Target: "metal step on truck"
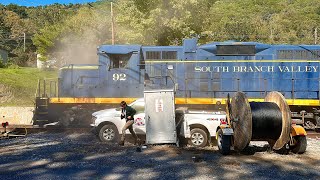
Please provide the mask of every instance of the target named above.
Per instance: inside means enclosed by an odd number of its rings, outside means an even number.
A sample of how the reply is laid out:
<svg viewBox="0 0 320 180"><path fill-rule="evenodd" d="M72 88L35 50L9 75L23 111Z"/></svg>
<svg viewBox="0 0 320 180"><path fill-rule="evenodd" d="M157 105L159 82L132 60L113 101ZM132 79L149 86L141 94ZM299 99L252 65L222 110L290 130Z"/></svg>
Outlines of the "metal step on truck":
<svg viewBox="0 0 320 180"><path fill-rule="evenodd" d="M145 92L145 98L140 98L128 105L132 107L136 110L136 114L134 116L133 130L140 136L145 136L147 133L146 141L152 144L162 142L175 142L175 137L178 142L185 142L187 139L188 144L195 147L204 147L210 144L211 139L215 138L217 130L222 121L226 121L226 113L223 111L192 110L187 108L174 108L174 97L169 96L170 102L163 94L167 93L162 90L160 94L154 94L154 92ZM92 115L92 124L93 130L99 139L104 142L115 143L119 142L121 130L126 121L120 118L121 114L121 108L113 108L111 109L107 109L95 112ZM161 114L168 118L161 118ZM129 130L127 130L125 134L129 134Z"/></svg>

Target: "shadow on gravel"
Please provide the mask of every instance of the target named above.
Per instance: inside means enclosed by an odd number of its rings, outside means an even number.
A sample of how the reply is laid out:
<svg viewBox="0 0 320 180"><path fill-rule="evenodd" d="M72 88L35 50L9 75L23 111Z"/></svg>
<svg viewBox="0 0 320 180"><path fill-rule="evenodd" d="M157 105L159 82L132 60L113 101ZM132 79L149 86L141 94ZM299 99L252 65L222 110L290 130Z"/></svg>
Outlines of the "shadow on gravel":
<svg viewBox="0 0 320 180"><path fill-rule="evenodd" d="M271 159L267 160L260 157L242 155L237 153L227 156L222 156L218 151L211 148L198 149L185 147L179 148L170 145L154 146L149 146L141 152L137 152L137 147L129 143L122 147L98 142L97 138L89 133L75 134L57 133L53 134L43 133L37 133L24 138L11 139L0 142L0 178L3 179L190 179L194 178L199 179L271 179L275 178L280 179L316 179L320 176L316 172L320 169L311 164L308 165L297 162L293 162L289 165L291 166L314 170L315 173L307 173L291 169L284 165L279 165Z"/></svg>
<svg viewBox="0 0 320 180"><path fill-rule="evenodd" d="M294 156L294 154L288 155L278 155L282 158L276 160L272 159L267 159L259 157L247 156L243 158L244 168L252 170L247 173L240 176L239 179L296 179L315 179L313 180L319 179L319 166L315 166L311 164L306 164L301 162L295 161L283 161L283 159L286 159L286 156ZM319 162L318 160L314 159L315 160Z"/></svg>

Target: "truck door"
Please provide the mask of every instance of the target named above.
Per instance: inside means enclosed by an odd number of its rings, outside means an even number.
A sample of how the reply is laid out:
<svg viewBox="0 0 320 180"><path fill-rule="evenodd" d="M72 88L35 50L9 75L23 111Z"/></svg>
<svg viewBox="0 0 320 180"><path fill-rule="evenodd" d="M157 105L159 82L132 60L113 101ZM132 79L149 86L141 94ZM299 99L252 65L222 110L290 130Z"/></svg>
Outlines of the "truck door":
<svg viewBox="0 0 320 180"><path fill-rule="evenodd" d="M136 111L136 113L134 117L134 122L133 127L134 131L138 134L146 134L145 119L144 105L145 105L143 101L139 101L130 107L134 108Z"/></svg>

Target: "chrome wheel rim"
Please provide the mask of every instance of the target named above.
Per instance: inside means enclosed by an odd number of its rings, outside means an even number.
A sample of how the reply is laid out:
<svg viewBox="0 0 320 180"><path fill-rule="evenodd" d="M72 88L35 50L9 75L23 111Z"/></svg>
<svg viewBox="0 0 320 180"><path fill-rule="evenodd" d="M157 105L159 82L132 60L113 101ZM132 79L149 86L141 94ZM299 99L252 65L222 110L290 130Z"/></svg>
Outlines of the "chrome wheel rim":
<svg viewBox="0 0 320 180"><path fill-rule="evenodd" d="M113 129L108 129L110 128L106 129L105 129L103 133L104 140L105 138L107 141L111 141L115 136L115 133Z"/></svg>
<svg viewBox="0 0 320 180"><path fill-rule="evenodd" d="M195 134L192 134L191 138L191 142L195 145L199 146L200 145L204 142L204 138L202 134L198 133L193 133Z"/></svg>

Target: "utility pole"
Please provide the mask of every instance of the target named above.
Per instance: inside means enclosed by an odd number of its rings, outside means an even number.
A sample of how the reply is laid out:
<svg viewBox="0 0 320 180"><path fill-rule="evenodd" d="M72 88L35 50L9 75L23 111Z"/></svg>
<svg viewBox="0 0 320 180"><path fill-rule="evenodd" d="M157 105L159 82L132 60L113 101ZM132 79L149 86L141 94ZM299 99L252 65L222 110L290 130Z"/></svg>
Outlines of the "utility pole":
<svg viewBox="0 0 320 180"><path fill-rule="evenodd" d="M24 53L26 49L26 36L25 31L23 34L24 34L23 38L24 36Z"/></svg>
<svg viewBox="0 0 320 180"><path fill-rule="evenodd" d="M115 38L114 35L114 23L113 8L113 2L111 2L111 17L112 25L111 23L112 28L111 26L112 30L112 45L114 45Z"/></svg>
<svg viewBox="0 0 320 180"><path fill-rule="evenodd" d="M314 44L317 44L317 37L318 39L317 34L317 28L318 30L317 26L314 31Z"/></svg>

